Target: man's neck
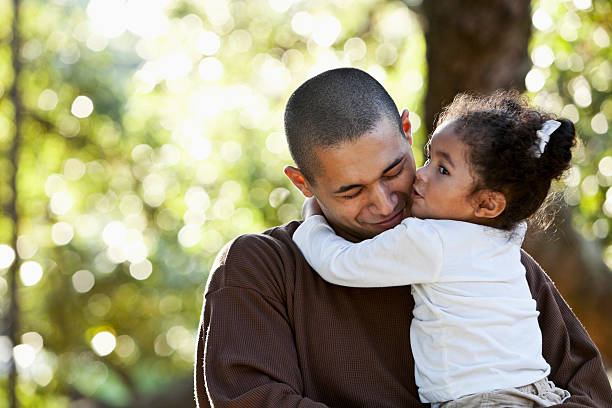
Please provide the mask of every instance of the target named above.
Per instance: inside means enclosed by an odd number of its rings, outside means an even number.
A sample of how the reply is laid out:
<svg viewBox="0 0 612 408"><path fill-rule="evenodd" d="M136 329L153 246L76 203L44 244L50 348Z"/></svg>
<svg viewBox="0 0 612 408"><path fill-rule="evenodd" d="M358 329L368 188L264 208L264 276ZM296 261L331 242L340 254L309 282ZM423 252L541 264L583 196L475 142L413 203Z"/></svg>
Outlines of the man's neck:
<svg viewBox="0 0 612 408"><path fill-rule="evenodd" d="M350 232L340 226L336 225L328 221L330 225L334 230L337 235L351 242L356 243L368 238L369 237L358 236L353 233Z"/></svg>

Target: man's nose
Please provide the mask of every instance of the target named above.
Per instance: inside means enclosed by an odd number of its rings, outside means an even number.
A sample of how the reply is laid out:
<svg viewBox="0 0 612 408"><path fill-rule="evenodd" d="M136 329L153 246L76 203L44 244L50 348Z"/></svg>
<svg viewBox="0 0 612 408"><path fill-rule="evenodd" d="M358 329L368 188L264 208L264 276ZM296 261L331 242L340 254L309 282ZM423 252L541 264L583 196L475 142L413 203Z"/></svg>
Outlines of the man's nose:
<svg viewBox="0 0 612 408"><path fill-rule="evenodd" d="M393 211L397 205L398 198L396 194L392 192L388 185L381 183L373 192L372 201L372 205L376 213L382 215L390 215Z"/></svg>

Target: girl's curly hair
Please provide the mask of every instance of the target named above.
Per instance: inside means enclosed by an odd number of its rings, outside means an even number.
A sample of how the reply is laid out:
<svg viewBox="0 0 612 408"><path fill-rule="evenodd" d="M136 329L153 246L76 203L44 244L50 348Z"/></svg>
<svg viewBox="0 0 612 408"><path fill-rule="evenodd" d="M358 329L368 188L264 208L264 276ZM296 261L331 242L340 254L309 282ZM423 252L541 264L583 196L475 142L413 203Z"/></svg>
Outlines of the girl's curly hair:
<svg viewBox="0 0 612 408"><path fill-rule="evenodd" d="M468 145L469 151L467 159L477 181L474 191L482 189L489 189L502 192L506 199L506 209L492 221L494 227L507 230L513 229L517 223L534 215L546 199L553 179L557 179L569 168L572 155L571 150L576 142L576 134L574 125L569 119L553 119L552 115L542 112L528 106L527 98L523 97L516 91L498 91L488 96L476 96L468 94L460 94L455 97L452 103L445 107L438 118L436 127L449 120L454 120L457 134ZM538 140L537 132L542 126L544 122L551 119L558 120L562 125L550 135L550 139L542 154L538 158Z"/></svg>

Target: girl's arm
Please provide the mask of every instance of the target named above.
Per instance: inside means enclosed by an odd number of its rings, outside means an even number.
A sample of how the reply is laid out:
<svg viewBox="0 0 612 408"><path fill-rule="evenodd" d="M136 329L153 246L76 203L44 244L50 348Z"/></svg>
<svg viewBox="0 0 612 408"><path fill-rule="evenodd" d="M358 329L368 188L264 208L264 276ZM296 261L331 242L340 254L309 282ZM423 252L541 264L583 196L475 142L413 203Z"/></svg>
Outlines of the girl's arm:
<svg viewBox="0 0 612 408"><path fill-rule="evenodd" d="M352 243L336 235L323 216L315 215L307 219L298 227L293 238L308 262L326 281L340 285L354 287L380 287L401 286L410 284L436 281L439 275L443 254L442 242L436 230L427 222L411 218L405 219L401 224L374 237L358 243Z"/></svg>

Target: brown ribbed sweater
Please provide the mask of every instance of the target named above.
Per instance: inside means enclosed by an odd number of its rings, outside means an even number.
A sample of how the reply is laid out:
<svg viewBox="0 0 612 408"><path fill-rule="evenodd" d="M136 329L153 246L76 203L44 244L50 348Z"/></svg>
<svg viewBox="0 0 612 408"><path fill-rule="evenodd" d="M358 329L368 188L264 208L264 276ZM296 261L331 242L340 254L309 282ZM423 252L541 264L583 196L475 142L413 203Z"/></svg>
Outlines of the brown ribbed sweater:
<svg viewBox="0 0 612 408"><path fill-rule="evenodd" d="M292 240L292 234L300 223L292 222L259 234L238 237L222 250L211 273L206 291L198 342L195 369L195 395L199 407L236 408L316 408L332 407L343 408L399 408L429 406L420 402L414 379L414 361L411 353L409 333L414 303L409 286L388 288L348 288L327 283L308 265ZM527 254L522 257L530 288L540 312L539 321L543 337L543 355L552 368L549 378L573 396L560 407L612 407L612 392L598 351L586 332L544 272Z"/></svg>

